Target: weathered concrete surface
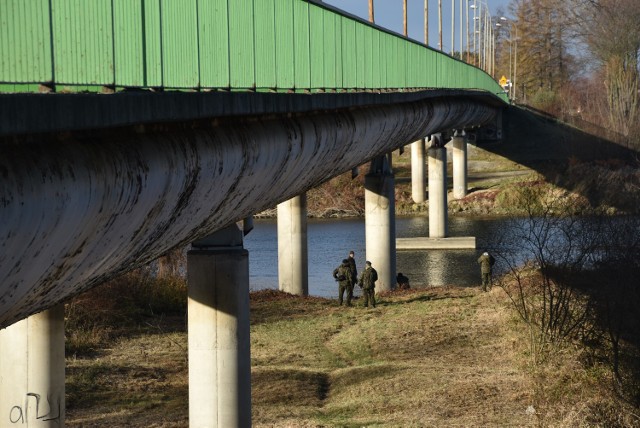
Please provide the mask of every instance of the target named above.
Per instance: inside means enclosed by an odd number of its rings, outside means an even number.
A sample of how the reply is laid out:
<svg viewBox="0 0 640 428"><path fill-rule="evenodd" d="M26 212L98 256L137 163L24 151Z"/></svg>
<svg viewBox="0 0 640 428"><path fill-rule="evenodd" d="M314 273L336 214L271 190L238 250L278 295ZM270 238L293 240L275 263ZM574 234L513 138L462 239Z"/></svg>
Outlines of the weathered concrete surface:
<svg viewBox="0 0 640 428"><path fill-rule="evenodd" d="M226 119L87 132L11 136L0 139L0 237L0 327L4 327L113 277L149 262L174 247L182 246L256 212L274 206L356 166L426 135L448 129L459 129L488 122L495 113L494 106L457 98L435 98L417 102L338 111L247 119Z"/></svg>
<svg viewBox="0 0 640 428"><path fill-rule="evenodd" d="M308 296L308 248L307 225L307 199L305 193L278 204L277 209L278 278L279 290L291 294L302 296Z"/></svg>

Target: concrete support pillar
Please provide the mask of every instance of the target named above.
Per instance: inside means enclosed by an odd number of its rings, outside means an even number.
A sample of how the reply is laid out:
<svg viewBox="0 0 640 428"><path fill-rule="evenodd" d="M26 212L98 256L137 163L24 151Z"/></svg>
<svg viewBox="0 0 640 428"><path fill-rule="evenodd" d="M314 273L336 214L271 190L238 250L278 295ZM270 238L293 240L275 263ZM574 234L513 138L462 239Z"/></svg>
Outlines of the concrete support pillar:
<svg viewBox="0 0 640 428"><path fill-rule="evenodd" d="M194 243L187 256L188 278L188 338L189 360L189 422L191 427L249 427L251 423L250 337L249 314L249 276L248 253L242 246L242 232L234 225L209 238Z"/></svg>
<svg viewBox="0 0 640 428"><path fill-rule="evenodd" d="M432 137L432 145L428 151L428 181L429 203L429 238L443 238L447 236L447 166L446 149L440 137Z"/></svg>
<svg viewBox="0 0 640 428"><path fill-rule="evenodd" d="M302 296L308 296L308 259L307 236L307 204L306 193L277 205L278 255L278 267L279 289L285 292Z"/></svg>
<svg viewBox="0 0 640 428"><path fill-rule="evenodd" d="M412 186L412 198L415 203L421 203L425 201L426 182L425 165L425 140L423 139L411 143L411 164Z"/></svg>
<svg viewBox="0 0 640 428"><path fill-rule="evenodd" d="M452 141L453 180L453 197L456 199L464 198L467 194L467 146L464 132L460 132L456 131Z"/></svg>
<svg viewBox="0 0 640 428"><path fill-rule="evenodd" d="M390 167L391 163L387 156L382 156L372 160L370 171L365 177L365 219L366 259L372 262L372 266L378 271L378 280L376 284L376 292L388 291L394 288L396 273L395 220L395 209L394 176Z"/></svg>
<svg viewBox="0 0 640 428"><path fill-rule="evenodd" d="M0 421L2 426L41 427L63 427L65 419L65 352L64 329L64 305L60 304L50 309L24 319L0 331Z"/></svg>

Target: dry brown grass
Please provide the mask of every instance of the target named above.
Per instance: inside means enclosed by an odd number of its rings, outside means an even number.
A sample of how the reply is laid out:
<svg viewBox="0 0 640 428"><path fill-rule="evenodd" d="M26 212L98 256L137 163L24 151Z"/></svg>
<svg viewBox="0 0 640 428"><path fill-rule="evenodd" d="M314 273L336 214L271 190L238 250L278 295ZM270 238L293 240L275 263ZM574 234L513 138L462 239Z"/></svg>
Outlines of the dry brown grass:
<svg viewBox="0 0 640 428"><path fill-rule="evenodd" d="M272 291L254 292L251 297L252 407L253 427L366 427L587 426L611 426L615 419L633 420L631 412L610 393L608 371L600 366L583 367L579 361L579 349L568 347L559 351L545 367L532 367L527 352L527 331L514 315L502 290L495 287L490 293L482 293L475 289L447 287L389 293L381 297L378 307L374 309L339 307L333 299L296 297ZM68 360L68 394L72 398L67 414L67 425L71 427L133 426L178 427L188 425L186 335L171 329L184 324L184 319L175 319L158 326L153 334L132 335L121 339L91 358Z"/></svg>

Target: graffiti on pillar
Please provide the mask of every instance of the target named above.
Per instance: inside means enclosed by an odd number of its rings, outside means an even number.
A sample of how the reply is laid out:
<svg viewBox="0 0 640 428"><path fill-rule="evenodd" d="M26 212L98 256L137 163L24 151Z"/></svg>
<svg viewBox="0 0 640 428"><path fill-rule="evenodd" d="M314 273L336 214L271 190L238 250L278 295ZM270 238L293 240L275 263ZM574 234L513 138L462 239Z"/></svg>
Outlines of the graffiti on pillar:
<svg viewBox="0 0 640 428"><path fill-rule="evenodd" d="M11 424L24 424L31 420L45 422L60 423L61 407L61 403L59 398L53 399L47 395L46 403L39 394L29 392L26 394L24 404L22 407L18 405L13 406L9 414L9 420ZM35 400L35 415L29 413L29 405L34 402L30 400ZM48 404L48 412L44 413L45 409Z"/></svg>

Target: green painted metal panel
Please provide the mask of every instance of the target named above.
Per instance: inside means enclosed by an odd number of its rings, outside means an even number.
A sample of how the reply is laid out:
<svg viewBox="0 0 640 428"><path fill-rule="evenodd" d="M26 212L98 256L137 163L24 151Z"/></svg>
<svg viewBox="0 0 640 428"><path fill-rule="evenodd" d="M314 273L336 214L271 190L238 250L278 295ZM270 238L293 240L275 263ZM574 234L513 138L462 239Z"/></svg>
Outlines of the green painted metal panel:
<svg viewBox="0 0 640 428"><path fill-rule="evenodd" d="M428 88L432 88L436 87L437 83L438 58L438 54L432 50L426 50L425 55L425 59L422 72L425 77L424 86Z"/></svg>
<svg viewBox="0 0 640 428"><path fill-rule="evenodd" d="M115 81L115 85L120 86L135 86L139 87L144 86L145 81L144 77L143 14L143 9L144 5L142 0L113 0L113 13Z"/></svg>
<svg viewBox="0 0 640 428"><path fill-rule="evenodd" d="M229 16L229 44L230 80L232 88L251 88L255 87L255 68L254 27L253 23L254 5L254 0L244 1L230 0L228 4Z"/></svg>
<svg viewBox="0 0 640 428"><path fill-rule="evenodd" d="M72 91L95 91L104 85L154 87L171 89L210 88L229 88L233 90L257 90L372 89L397 89L430 87L461 88L481 88L496 94L500 89L496 82L484 72L460 61L393 34L377 30L364 22L303 0L0 0L0 83L0 91L37 91L37 83L50 81L58 88L68 88Z"/></svg>
<svg viewBox="0 0 640 428"><path fill-rule="evenodd" d="M276 67L277 73L276 80L278 88L291 89L295 86L294 60L294 39L293 16L293 2L287 1L277 1L275 5L276 39Z"/></svg>
<svg viewBox="0 0 640 428"><path fill-rule="evenodd" d="M380 31L372 31L371 44L371 53L370 64L369 66L371 70L371 88L381 88L380 57Z"/></svg>
<svg viewBox="0 0 640 428"><path fill-rule="evenodd" d="M424 47L416 44L412 44L410 48L410 60L411 66L410 70L412 83L410 84L414 87L424 87L422 83L423 79L421 71L422 58L423 58L425 51Z"/></svg>
<svg viewBox="0 0 640 428"><path fill-rule="evenodd" d="M112 5L111 0L94 0L89 2L84 0L51 0L53 41L54 49L54 72L56 83L69 84L114 85L114 71Z"/></svg>
<svg viewBox="0 0 640 428"><path fill-rule="evenodd" d="M275 26L275 4L274 0L259 0L254 3L254 20L255 42L255 71L256 87L261 88L276 88L276 60L275 55L276 49Z"/></svg>
<svg viewBox="0 0 640 428"><path fill-rule="evenodd" d="M367 27L367 40L365 50L365 74L366 88L370 89L380 87L375 84L374 79L374 45L378 31L370 27Z"/></svg>
<svg viewBox="0 0 640 428"><path fill-rule="evenodd" d="M400 56L398 51L399 47L399 39L393 38L390 42L390 60L388 64L389 78L389 87L396 88L400 87L399 70L397 66Z"/></svg>
<svg viewBox="0 0 640 428"><path fill-rule="evenodd" d="M143 38L145 78L144 87L159 87L163 86L162 55L162 37L161 14L161 0L144 0L144 5L143 13L144 29Z"/></svg>
<svg viewBox="0 0 640 428"><path fill-rule="evenodd" d="M309 14L309 6L307 2L296 1L294 4L294 31L295 35L294 42L295 85L296 89L309 88L311 75L310 70L311 59L310 56L310 42L309 37L310 33Z"/></svg>
<svg viewBox="0 0 640 428"><path fill-rule="evenodd" d="M53 82L50 37L50 25L48 0L1 0L0 5L0 82Z"/></svg>
<svg viewBox="0 0 640 428"><path fill-rule="evenodd" d="M390 34L384 33L380 33L380 42L379 46L380 50L380 61L379 65L380 75L380 88L385 88L389 87L388 80L388 64L390 60L390 50L389 45L391 38Z"/></svg>
<svg viewBox="0 0 640 428"><path fill-rule="evenodd" d="M336 37L335 42L335 57L336 89L344 87L344 81L342 72L343 70L343 57L342 40L343 36L342 21L342 17L338 15L335 15L335 33Z"/></svg>
<svg viewBox="0 0 640 428"><path fill-rule="evenodd" d="M366 26L358 22L356 25L356 53L355 51L356 59L356 66L355 70L356 80L356 88L365 88L366 69L365 64L367 40L366 41L367 36L365 30L366 30Z"/></svg>
<svg viewBox="0 0 640 428"><path fill-rule="evenodd" d="M170 88L195 88L199 86L198 33L197 0L162 0L160 9L162 30L162 60L163 86Z"/></svg>
<svg viewBox="0 0 640 428"><path fill-rule="evenodd" d="M357 84L356 75L356 56L355 23L352 19L342 17L341 21L342 31L341 45L342 47L342 87L348 89L355 88Z"/></svg>
<svg viewBox="0 0 640 428"><path fill-rule="evenodd" d="M229 53L229 31L228 8L228 0L198 0L199 62L200 86L206 88L228 88L230 84Z"/></svg>
<svg viewBox="0 0 640 428"><path fill-rule="evenodd" d="M324 88L336 88L337 84L336 74L336 63L337 51L336 47L337 43L336 26L336 20L337 16L333 13L329 11L323 11L323 45L324 43L323 49L324 53L323 58L323 62ZM313 25L315 21L315 18L311 18L311 24ZM312 43L315 37L312 37Z"/></svg>
<svg viewBox="0 0 640 428"><path fill-rule="evenodd" d="M405 48L407 61L406 72L406 86L412 88L418 87L415 77L415 73L417 66L414 55L415 53L414 47L417 46L410 43L405 44Z"/></svg>
<svg viewBox="0 0 640 428"><path fill-rule="evenodd" d="M310 44L310 72L311 80L310 82L311 88L325 88L327 87L324 75L325 70L324 65L327 57L332 53L325 50L324 14L329 13L315 5L309 5Z"/></svg>

